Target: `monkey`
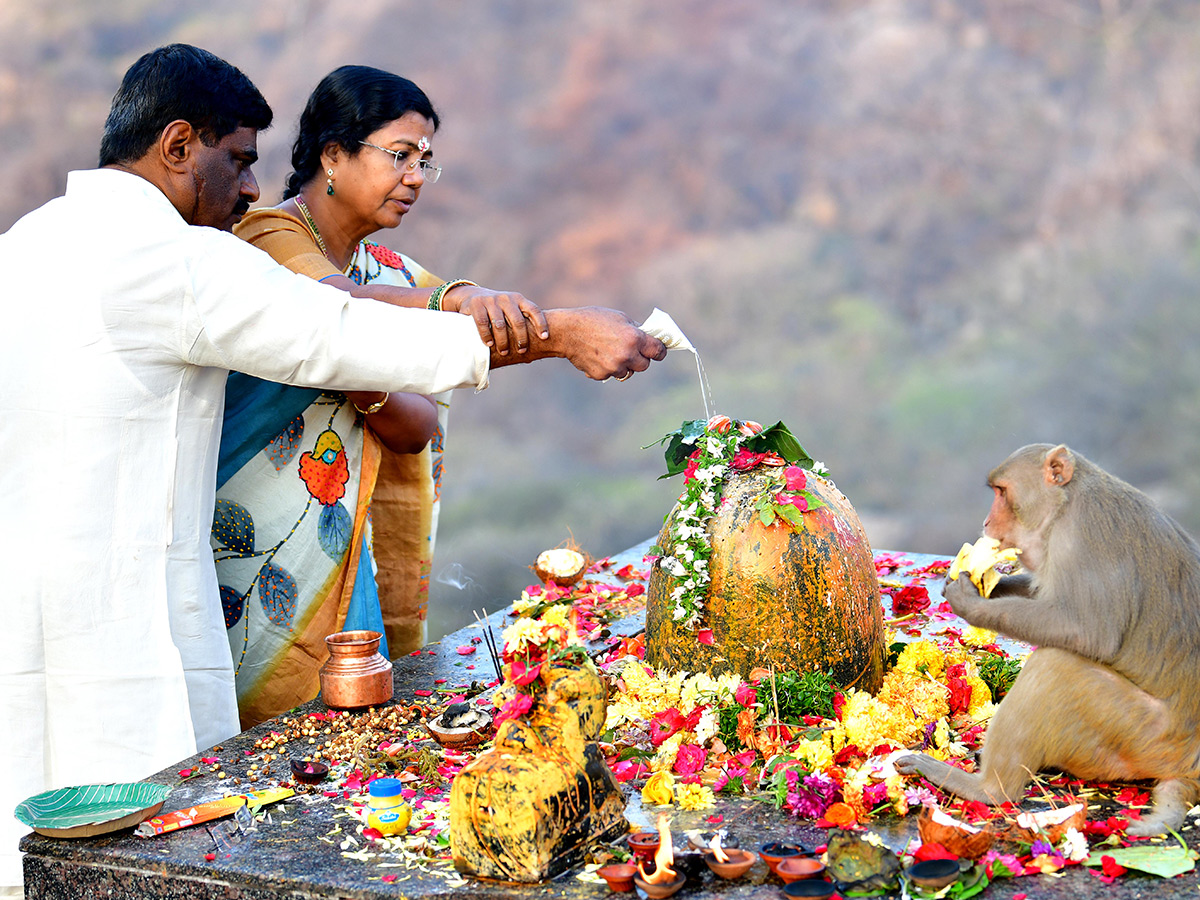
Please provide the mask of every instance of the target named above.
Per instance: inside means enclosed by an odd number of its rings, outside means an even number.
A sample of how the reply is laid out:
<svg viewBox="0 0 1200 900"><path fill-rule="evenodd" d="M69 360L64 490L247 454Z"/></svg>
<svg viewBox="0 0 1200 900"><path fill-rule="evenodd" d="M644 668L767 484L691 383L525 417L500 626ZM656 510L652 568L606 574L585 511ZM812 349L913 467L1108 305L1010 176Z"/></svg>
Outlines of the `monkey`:
<svg viewBox="0 0 1200 900"><path fill-rule="evenodd" d="M1128 828L1129 835L1152 835L1179 829L1190 806L1200 798L1200 546L1144 494L1064 445L1034 444L1019 449L990 473L988 483L995 495L982 532L1000 542L1000 549L1018 547L1023 571L1000 579L990 598L983 598L968 577L949 582L942 592L956 614L968 622L1035 646L1009 692L1001 701L988 728L977 773L968 773L923 754L904 755L895 766L904 774L920 774L952 794L994 805L1023 799L1025 786L1040 769L1056 769L1088 781L1155 780L1152 809Z"/></svg>

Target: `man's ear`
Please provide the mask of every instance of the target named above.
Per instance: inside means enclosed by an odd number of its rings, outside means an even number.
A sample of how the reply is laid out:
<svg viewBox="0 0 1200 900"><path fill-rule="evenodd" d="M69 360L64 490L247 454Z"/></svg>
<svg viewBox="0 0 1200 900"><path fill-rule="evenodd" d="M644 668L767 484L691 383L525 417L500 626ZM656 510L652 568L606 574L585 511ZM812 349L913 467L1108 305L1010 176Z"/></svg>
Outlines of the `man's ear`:
<svg viewBox="0 0 1200 900"><path fill-rule="evenodd" d="M169 170L174 173L183 173L192 156L192 142L198 138L198 134L189 122L182 120L175 120L168 124L161 133L156 146L162 163Z"/></svg>

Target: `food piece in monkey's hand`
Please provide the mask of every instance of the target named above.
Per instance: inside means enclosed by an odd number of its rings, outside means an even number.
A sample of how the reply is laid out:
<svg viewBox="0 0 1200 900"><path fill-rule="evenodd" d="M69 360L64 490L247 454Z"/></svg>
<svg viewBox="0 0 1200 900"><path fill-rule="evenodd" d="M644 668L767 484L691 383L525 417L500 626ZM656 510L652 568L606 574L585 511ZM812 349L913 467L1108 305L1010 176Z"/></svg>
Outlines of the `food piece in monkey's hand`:
<svg viewBox="0 0 1200 900"><path fill-rule="evenodd" d="M983 597L989 597L999 579L1015 570L1020 549L1012 548L1003 551L999 551L999 540L984 536L973 544L964 543L947 574L947 581L953 581L964 571L976 586Z"/></svg>

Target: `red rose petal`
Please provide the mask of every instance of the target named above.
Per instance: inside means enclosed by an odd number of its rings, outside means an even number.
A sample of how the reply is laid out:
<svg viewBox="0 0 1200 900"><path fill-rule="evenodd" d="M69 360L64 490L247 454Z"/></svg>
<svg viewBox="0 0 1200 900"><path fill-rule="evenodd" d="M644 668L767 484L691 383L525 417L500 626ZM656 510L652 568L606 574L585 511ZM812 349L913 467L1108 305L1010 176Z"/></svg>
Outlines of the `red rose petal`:
<svg viewBox="0 0 1200 900"><path fill-rule="evenodd" d="M701 629L697 634L697 640L701 643L710 646L714 644L714 637L711 629Z"/></svg>

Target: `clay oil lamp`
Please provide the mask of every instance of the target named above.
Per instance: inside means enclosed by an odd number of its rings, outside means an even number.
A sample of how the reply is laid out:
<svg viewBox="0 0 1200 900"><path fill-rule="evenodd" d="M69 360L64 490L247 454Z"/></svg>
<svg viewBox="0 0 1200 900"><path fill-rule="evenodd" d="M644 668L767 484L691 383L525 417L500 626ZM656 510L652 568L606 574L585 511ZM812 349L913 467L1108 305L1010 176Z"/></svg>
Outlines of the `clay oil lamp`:
<svg viewBox="0 0 1200 900"><path fill-rule="evenodd" d="M936 891L946 887L958 879L961 871L957 860L945 859L931 859L916 863L908 868L905 872L906 877L914 884L926 891Z"/></svg>
<svg viewBox="0 0 1200 900"><path fill-rule="evenodd" d="M755 862L755 855L748 851L735 848L731 848L727 851L722 847L720 833L713 837L710 845L711 853L705 855L706 861L710 869L721 878L732 879L743 876Z"/></svg>
<svg viewBox="0 0 1200 900"><path fill-rule="evenodd" d="M825 865L817 858L796 856L781 860L776 869L776 874L787 884L800 880L820 878L825 870Z"/></svg>
<svg viewBox="0 0 1200 900"><path fill-rule="evenodd" d="M782 860L805 855L805 849L798 845L779 842L770 842L765 844L760 848L759 855L768 867L772 874L777 874L777 867Z"/></svg>
<svg viewBox="0 0 1200 900"><path fill-rule="evenodd" d="M292 774L295 780L304 784L317 784L324 780L329 771L329 765L320 762L295 759L290 759L290 765Z"/></svg>
<svg viewBox="0 0 1200 900"><path fill-rule="evenodd" d="M443 713L425 722L425 728L438 743L445 747L469 748L484 742L490 737L492 730L492 715L467 703L451 704Z"/></svg>
<svg viewBox="0 0 1200 900"><path fill-rule="evenodd" d="M627 840L630 850L637 859L647 862L653 861L660 844L660 838L657 832L644 831L629 835Z"/></svg>
<svg viewBox="0 0 1200 900"><path fill-rule="evenodd" d="M836 885L831 882L815 878L791 882L783 886L782 892L785 897L792 898L810 898L810 900L828 900L833 895Z"/></svg>
<svg viewBox="0 0 1200 900"><path fill-rule="evenodd" d="M658 821L659 846L654 855L655 870L648 875L641 860L637 864L637 873L634 877L634 883L651 900L661 900L674 894L682 887L686 877L672 868L674 861L672 842L668 819L665 814L660 814Z"/></svg>
<svg viewBox="0 0 1200 900"><path fill-rule="evenodd" d="M605 881L612 892L628 892L634 889L634 877L637 871L637 867L627 862L605 866L599 869L598 873Z"/></svg>

